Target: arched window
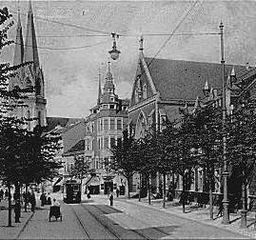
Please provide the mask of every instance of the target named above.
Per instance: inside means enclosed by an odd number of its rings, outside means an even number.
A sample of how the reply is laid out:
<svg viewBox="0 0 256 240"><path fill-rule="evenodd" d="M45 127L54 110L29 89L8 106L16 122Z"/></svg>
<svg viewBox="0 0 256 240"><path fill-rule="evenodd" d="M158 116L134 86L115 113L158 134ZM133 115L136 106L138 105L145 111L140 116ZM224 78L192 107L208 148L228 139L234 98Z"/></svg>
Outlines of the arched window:
<svg viewBox="0 0 256 240"><path fill-rule="evenodd" d="M146 129L146 121L145 117L143 113L140 113L139 117L137 121L136 127L135 136L136 139L143 138L145 137Z"/></svg>

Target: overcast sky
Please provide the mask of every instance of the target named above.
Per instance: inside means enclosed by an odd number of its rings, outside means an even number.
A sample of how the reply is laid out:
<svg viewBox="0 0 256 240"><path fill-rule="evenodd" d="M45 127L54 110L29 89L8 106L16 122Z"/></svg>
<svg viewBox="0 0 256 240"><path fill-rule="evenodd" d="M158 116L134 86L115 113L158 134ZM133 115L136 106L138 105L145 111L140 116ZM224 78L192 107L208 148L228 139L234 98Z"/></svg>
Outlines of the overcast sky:
<svg viewBox="0 0 256 240"><path fill-rule="evenodd" d="M105 77L107 63L109 56L108 52L112 46L111 32L116 32L121 35L117 42L118 48L121 52L120 58L111 65L116 87L116 93L123 98L129 98L138 58L139 36L144 33L144 56L153 57L157 54L156 58L179 59L197 61L220 62L220 41L218 35L177 35L181 33L214 33L219 31L218 25L222 19L225 27L225 58L227 63L245 65L246 61L254 66L256 62L256 1L152 1L83 1L79 0L67 1L46 1L32 1L40 61L45 74L48 116L83 117L89 115L89 110L97 101L99 67L102 75L102 85ZM25 37L28 6L28 1L20 1L21 17L23 29L23 34ZM1 1L0 6L8 6L13 14L16 21L17 13L18 1ZM13 46L3 52L2 56L8 61L12 61L13 55ZM9 35L11 39L15 39L15 25ZM164 34L171 34L177 26L176 35L170 37ZM187 17L183 20L189 10L190 11Z"/></svg>

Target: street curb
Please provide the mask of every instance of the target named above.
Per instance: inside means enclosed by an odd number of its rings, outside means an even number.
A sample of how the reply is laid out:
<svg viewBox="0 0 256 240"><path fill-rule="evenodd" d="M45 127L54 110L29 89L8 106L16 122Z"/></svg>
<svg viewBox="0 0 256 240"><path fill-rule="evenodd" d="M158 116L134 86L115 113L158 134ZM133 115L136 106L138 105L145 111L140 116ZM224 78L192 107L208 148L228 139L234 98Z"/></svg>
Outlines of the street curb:
<svg viewBox="0 0 256 240"><path fill-rule="evenodd" d="M18 239L24 230L31 219L34 215L34 211L28 218L21 229L18 233L14 239Z"/></svg>
<svg viewBox="0 0 256 240"><path fill-rule="evenodd" d="M255 239L255 238L250 236L246 234L240 233L236 231L233 231L228 228L213 224L206 222L201 221L196 219L192 219L185 216L181 216L179 213L168 211L167 209L157 208L156 207L147 205L140 202L136 203L137 202L130 202L130 201L126 199L123 199L120 201L124 200L124 201L135 205L140 206L140 205L148 208L158 210L164 212L168 214L172 214L180 218L187 220L194 221L194 222L209 226L214 227L218 229L223 229L232 233L235 233L248 238L249 239ZM243 239L242 237L241 239Z"/></svg>

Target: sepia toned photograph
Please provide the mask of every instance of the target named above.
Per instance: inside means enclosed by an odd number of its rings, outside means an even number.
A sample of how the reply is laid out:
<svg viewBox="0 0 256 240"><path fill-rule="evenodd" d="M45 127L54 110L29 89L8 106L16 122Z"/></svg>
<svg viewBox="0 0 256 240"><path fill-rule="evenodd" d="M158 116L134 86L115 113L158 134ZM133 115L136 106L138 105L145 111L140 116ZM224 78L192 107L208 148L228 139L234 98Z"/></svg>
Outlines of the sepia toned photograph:
<svg viewBox="0 0 256 240"><path fill-rule="evenodd" d="M256 237L256 0L146 0L142 1L56 0L0 0L0 239L251 239Z"/></svg>

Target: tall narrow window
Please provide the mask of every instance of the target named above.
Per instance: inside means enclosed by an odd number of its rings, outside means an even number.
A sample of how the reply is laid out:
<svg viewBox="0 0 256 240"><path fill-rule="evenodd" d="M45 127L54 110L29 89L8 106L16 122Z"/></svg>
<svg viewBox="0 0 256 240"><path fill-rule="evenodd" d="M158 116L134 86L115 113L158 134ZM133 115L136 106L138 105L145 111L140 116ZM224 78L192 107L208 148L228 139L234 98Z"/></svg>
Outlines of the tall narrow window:
<svg viewBox="0 0 256 240"><path fill-rule="evenodd" d="M117 119L117 130L122 130L122 119Z"/></svg>
<svg viewBox="0 0 256 240"><path fill-rule="evenodd" d="M110 121L110 130L115 130L115 118L111 118Z"/></svg>
<svg viewBox="0 0 256 240"><path fill-rule="evenodd" d="M105 118L104 121L104 130L108 130L108 126L109 122L108 124L108 118Z"/></svg>
<svg viewBox="0 0 256 240"><path fill-rule="evenodd" d="M109 147L109 138L108 137L104 137L104 149L108 149Z"/></svg>

